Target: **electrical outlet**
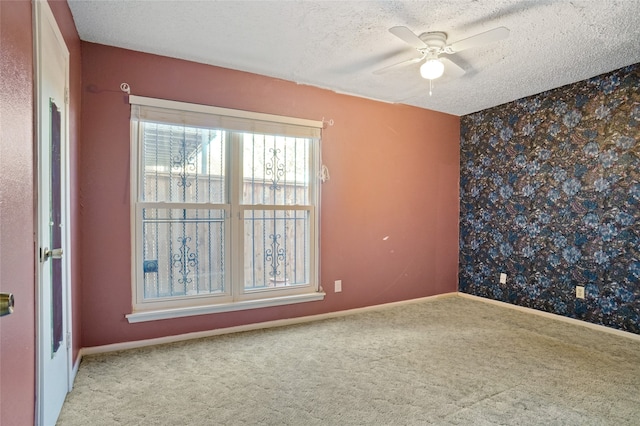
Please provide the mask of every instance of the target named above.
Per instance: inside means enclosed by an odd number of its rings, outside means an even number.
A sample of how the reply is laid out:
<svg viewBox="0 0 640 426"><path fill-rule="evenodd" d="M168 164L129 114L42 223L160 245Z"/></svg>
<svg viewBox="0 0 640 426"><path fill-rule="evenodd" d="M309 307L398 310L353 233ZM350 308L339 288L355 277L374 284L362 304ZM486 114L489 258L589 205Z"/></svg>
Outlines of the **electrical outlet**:
<svg viewBox="0 0 640 426"><path fill-rule="evenodd" d="M576 297L580 299L584 299L585 297L585 288L582 286L576 286Z"/></svg>
<svg viewBox="0 0 640 426"><path fill-rule="evenodd" d="M505 273L501 273L500 276L500 281L499 279L500 284L506 284L507 278L507 274Z"/></svg>
<svg viewBox="0 0 640 426"><path fill-rule="evenodd" d="M342 281L340 280L336 280L334 284L335 285L334 290L335 293L341 292L342 290Z"/></svg>

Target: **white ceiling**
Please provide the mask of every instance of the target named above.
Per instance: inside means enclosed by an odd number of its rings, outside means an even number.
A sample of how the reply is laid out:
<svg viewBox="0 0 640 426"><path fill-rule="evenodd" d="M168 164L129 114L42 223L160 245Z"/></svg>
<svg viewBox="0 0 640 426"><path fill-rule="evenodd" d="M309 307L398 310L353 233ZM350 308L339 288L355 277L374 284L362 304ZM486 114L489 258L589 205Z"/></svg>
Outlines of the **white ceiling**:
<svg viewBox="0 0 640 426"><path fill-rule="evenodd" d="M260 74L373 99L407 104L457 115L464 115L640 62L640 2L636 0L513 1L507 0L357 1L248 1L68 0L81 40L183 59ZM429 96L428 82L419 76L418 63L377 75L372 71L419 55L414 49L389 32L389 27L405 25L417 34L429 31L445 31L452 42L504 25L511 31L508 39L448 56L465 70L466 74L456 79L443 77L434 81L433 94Z"/></svg>

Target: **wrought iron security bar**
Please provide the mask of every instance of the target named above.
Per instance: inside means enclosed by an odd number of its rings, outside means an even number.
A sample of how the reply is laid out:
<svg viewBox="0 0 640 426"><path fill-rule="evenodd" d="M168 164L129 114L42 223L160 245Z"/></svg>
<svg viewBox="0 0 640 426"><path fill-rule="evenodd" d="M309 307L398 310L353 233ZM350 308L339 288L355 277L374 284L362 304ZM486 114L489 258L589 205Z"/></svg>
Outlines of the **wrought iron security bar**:
<svg viewBox="0 0 640 426"><path fill-rule="evenodd" d="M310 198L310 140L255 134L235 134L219 130L154 123L141 123L143 140L142 159L142 255L145 300L229 293L229 230L227 213L234 207L244 211L244 236L235 236L231 240L244 246L243 289L249 291L308 284L310 279L310 253L312 206L308 205ZM230 162L228 145L232 139L242 145L241 158L236 160L241 166L240 206L230 207L228 201L232 178L226 173Z"/></svg>

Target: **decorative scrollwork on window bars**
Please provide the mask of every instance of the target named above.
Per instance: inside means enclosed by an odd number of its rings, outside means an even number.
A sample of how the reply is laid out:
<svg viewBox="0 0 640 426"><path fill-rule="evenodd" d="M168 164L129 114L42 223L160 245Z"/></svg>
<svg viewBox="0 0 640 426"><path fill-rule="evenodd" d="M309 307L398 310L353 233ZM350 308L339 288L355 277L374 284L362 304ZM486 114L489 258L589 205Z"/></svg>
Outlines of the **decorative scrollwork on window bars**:
<svg viewBox="0 0 640 426"><path fill-rule="evenodd" d="M265 164L265 171L267 176L272 176L272 183L268 186L272 190L279 190L283 187L279 183L281 179L284 175L285 169L285 165L279 163L280 159L278 155L281 151L280 149L270 148L269 151L272 155L272 161Z"/></svg>
<svg viewBox="0 0 640 426"><path fill-rule="evenodd" d="M176 239L180 243L179 252L172 255L172 264L175 271L176 269L181 278L177 279L180 284L187 285L189 284L194 280L188 276L192 272L191 268L195 268L198 263L197 253L192 253L188 244L191 240L191 237L180 237Z"/></svg>
<svg viewBox="0 0 640 426"><path fill-rule="evenodd" d="M196 157L195 153L188 155L186 153L186 144L184 140L182 142L183 152L179 152L171 157L171 165L172 169L179 171L179 177L180 181L176 184L180 187L186 188L191 186L191 182L187 181L188 176L188 172L195 172L197 167L196 161Z"/></svg>
<svg viewBox="0 0 640 426"><path fill-rule="evenodd" d="M274 279L277 279L281 274L279 269L281 264L285 261L285 249L280 246L279 240L282 236L279 234L270 234L269 237L271 240L271 248L268 248L265 252L265 258L266 262L270 263L271 270L268 275Z"/></svg>

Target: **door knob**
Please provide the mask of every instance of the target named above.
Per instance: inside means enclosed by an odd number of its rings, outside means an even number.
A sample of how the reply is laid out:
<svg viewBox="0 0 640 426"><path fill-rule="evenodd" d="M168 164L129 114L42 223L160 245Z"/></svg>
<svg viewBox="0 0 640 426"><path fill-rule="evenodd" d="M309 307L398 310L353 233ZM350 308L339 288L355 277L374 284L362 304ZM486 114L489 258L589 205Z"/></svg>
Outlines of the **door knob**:
<svg viewBox="0 0 640 426"><path fill-rule="evenodd" d="M10 293L0 293L0 317L13 313L14 307L14 296Z"/></svg>
<svg viewBox="0 0 640 426"><path fill-rule="evenodd" d="M41 262L44 262L50 258L55 259L62 259L63 255L63 249L61 248L55 249L51 249L45 248L42 252L41 258Z"/></svg>

